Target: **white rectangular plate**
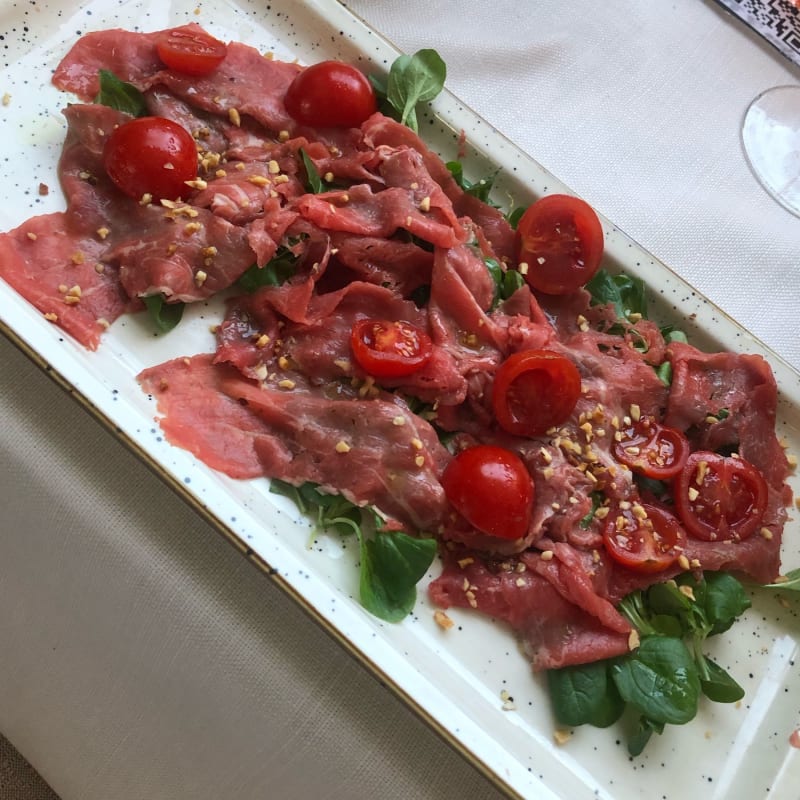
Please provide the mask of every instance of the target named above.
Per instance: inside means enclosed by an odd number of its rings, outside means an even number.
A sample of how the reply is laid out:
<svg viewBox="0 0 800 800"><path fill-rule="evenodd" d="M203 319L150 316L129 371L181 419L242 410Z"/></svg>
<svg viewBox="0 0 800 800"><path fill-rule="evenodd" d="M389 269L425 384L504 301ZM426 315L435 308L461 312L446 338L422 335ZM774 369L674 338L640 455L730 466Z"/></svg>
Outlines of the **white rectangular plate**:
<svg viewBox="0 0 800 800"><path fill-rule="evenodd" d="M445 633L436 626L424 590L414 615L399 625L387 625L365 613L357 603L356 553L335 538L321 537L308 549L309 527L289 502L268 492L267 481L232 481L164 442L154 421L155 409L134 381L141 368L175 357L214 349L209 326L220 320L220 303L194 306L175 333L155 338L140 318L126 317L114 324L96 353L88 352L66 337L0 280L0 328L67 387L247 555L268 571L344 644L509 795L568 800L703 797L749 800L766 796L795 800L800 782L800 753L789 745L789 736L800 724L800 672L797 668L797 606L783 608L772 594L755 594L753 610L729 633L710 643L715 658L745 686L747 699L735 706L704 704L695 722L653 738L642 758L629 759L621 729L579 729L564 746L553 742L554 725L542 677L533 675L506 627L475 615L453 610L458 626ZM134 0L81 2L79 9L66 0L40 0L36 5L16 4L0 9L0 28L18 32L8 44L0 89L11 97L0 113L0 131L5 147L0 229L12 228L29 216L63 208L55 169L66 127L59 110L70 100L50 86L50 72L81 32L111 27L152 30L198 20L219 38L240 40L281 57L309 62L335 57L359 63L365 70L385 71L397 52L334 0L274 0L269 4L247 0L208 0L197 16L195 1ZM680 324L699 347L763 353L772 363L781 390L779 432L794 453L800 452L800 376L611 224L607 223L607 267L643 277L651 293L654 318ZM522 204L547 191L566 191L564 186L446 92L434 102L434 116L422 126L428 142L448 160L457 157L460 130L465 132L469 151L464 163L474 178L501 167L497 198L515 197ZM800 529L794 520L786 527L785 568L800 566ZM503 710L503 690L514 696L514 710ZM37 192L40 181L52 188L46 197Z"/></svg>

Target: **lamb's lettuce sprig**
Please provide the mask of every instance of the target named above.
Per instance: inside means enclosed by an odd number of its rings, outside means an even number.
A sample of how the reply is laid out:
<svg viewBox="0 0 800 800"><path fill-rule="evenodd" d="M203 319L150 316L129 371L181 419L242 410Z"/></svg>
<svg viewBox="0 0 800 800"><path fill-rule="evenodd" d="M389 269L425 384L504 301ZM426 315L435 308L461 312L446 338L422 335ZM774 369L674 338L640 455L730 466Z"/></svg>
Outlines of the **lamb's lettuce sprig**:
<svg viewBox="0 0 800 800"><path fill-rule="evenodd" d="M603 728L619 720L628 708L638 720L628 739L628 751L635 756L642 752L653 733L661 734L666 724L686 724L696 716L701 695L715 702L731 703L743 698L744 690L726 671L703 652L704 640L727 630L751 603L741 583L728 573L708 572L698 579L690 573L630 594L620 602L619 609L640 636L640 643L628 655L548 672L548 684L556 718L563 724L573 726L588 724Z"/></svg>
<svg viewBox="0 0 800 800"><path fill-rule="evenodd" d="M429 569L438 548L434 538L413 537L401 531L387 530L383 519L372 507L357 506L341 495L322 492L316 484L307 483L297 486L273 478L270 488L271 492L289 497L303 513L313 515L316 531L332 530L342 535L356 535L359 545L360 561L359 596L363 607L375 616L389 622L399 622L413 610L416 600L416 585Z"/></svg>
<svg viewBox="0 0 800 800"><path fill-rule="evenodd" d="M97 104L104 105L129 114L134 117L145 116L148 110L145 97L137 87L120 79L112 72L101 68L98 73L100 90L93 101Z"/></svg>
<svg viewBox="0 0 800 800"><path fill-rule="evenodd" d="M369 77L384 112L406 125L414 131L418 133L417 107L419 103L432 101L442 91L446 77L446 66L440 55L434 49L423 49L410 56L405 54L398 57L393 63L386 81L373 75Z"/></svg>

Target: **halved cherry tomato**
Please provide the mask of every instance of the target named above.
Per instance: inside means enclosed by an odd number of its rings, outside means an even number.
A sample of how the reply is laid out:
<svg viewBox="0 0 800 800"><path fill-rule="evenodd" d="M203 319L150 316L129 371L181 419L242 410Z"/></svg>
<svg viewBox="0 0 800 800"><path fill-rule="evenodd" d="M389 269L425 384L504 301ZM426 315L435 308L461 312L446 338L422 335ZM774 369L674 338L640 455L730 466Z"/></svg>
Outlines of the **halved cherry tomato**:
<svg viewBox="0 0 800 800"><path fill-rule="evenodd" d="M471 524L480 531L491 536L512 540L522 538L527 533L531 519L534 496L534 485L526 466L518 455L504 448L488 445L478 445L460 452L447 466L442 476L442 482L448 502Z"/></svg>
<svg viewBox="0 0 800 800"><path fill-rule="evenodd" d="M677 513L690 535L705 541L743 540L752 535L759 525L766 509L768 494L767 484L758 469L742 458L722 456L714 452L697 451L690 455L682 471L676 479L674 486L674 497Z"/></svg>
<svg viewBox="0 0 800 800"><path fill-rule="evenodd" d="M207 75L214 71L227 55L227 45L213 37L198 26L191 26L164 31L158 38L156 45L158 56L168 68L188 75L199 76Z"/></svg>
<svg viewBox="0 0 800 800"><path fill-rule="evenodd" d="M111 133L105 144L103 158L105 168L109 176L119 189L130 196L140 200L144 194L151 194L155 200L164 199L174 200L188 195L189 190L185 182L195 179L197 172L197 149L194 139L182 126L168 119L157 117L141 117L121 125Z"/></svg>
<svg viewBox="0 0 800 800"><path fill-rule="evenodd" d="M378 109L375 93L368 79L356 68L338 61L324 61L306 68L298 74L288 88L285 98L286 109L292 118L303 124L314 126L327 126L357 127Z"/></svg>
<svg viewBox="0 0 800 800"><path fill-rule="evenodd" d="M375 377L399 377L409 375L420 369L430 360L432 353L432 342L427 333L410 323L403 321L394 321L363 319L354 324L351 333L351 346L355 359L364 370Z"/></svg>
<svg viewBox="0 0 800 800"><path fill-rule="evenodd" d="M531 287L543 293L558 295L573 292L590 280L598 270L604 247L604 236L602 226L594 210L582 200L573 196L556 194L545 196L531 205L523 214L518 224L518 261L528 265L524 277Z"/></svg>
<svg viewBox="0 0 800 800"><path fill-rule="evenodd" d="M545 350L529 350L512 354L500 366L495 374L492 401L495 416L500 426L509 433L521 436L536 436L565 421L573 411L581 390L581 381L579 373L572 361L556 352Z"/></svg>
<svg viewBox="0 0 800 800"><path fill-rule="evenodd" d="M614 443L613 450L614 457L633 471L657 480L671 479L682 470L690 453L690 444L685 435L679 430L663 425L648 417L642 417L639 421L633 423L620 431L622 438Z"/></svg>
<svg viewBox="0 0 800 800"><path fill-rule="evenodd" d="M605 549L614 561L634 571L648 573L660 572L672 566L682 553L686 543L686 535L678 520L661 507L647 504L639 504L638 508L644 510L637 515L637 505L627 509L618 508L608 515L603 534Z"/></svg>

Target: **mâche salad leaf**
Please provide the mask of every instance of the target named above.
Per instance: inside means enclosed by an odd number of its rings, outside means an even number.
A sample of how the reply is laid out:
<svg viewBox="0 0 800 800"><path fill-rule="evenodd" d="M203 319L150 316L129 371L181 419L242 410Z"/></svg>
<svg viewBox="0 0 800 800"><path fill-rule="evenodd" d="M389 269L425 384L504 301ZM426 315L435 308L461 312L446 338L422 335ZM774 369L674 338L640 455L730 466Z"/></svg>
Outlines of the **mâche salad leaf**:
<svg viewBox="0 0 800 800"><path fill-rule="evenodd" d="M184 302L167 303L164 294L157 294L141 298L149 315L156 328L161 333L166 333L174 329L181 321L185 306Z"/></svg>
<svg viewBox="0 0 800 800"><path fill-rule="evenodd" d="M555 670L548 674L548 686L557 720L566 725L589 724L604 728L621 716L626 706L638 714L639 723L627 742L630 755L640 755L653 733L661 734L666 724L685 724L696 716L701 695L715 702L731 703L743 698L744 690L724 669L703 653L703 644L706 638L726 631L751 603L741 583L727 572L708 572L698 579L691 572L627 595L619 604L619 610L631 623L641 638L639 645L627 655L594 663Z"/></svg>
<svg viewBox="0 0 800 800"><path fill-rule="evenodd" d="M307 184L309 189L312 193L317 194L327 191L327 188L314 163L304 149L300 148L299 152L307 177Z"/></svg>
<svg viewBox="0 0 800 800"><path fill-rule="evenodd" d="M279 286L294 275L298 258L289 248L280 247L273 258L263 268L255 264L250 267L238 278L238 285L247 292L252 293L263 286Z"/></svg>
<svg viewBox="0 0 800 800"><path fill-rule="evenodd" d="M647 317L647 301L644 282L640 279L623 274L617 274L613 275L604 269L600 269L590 281L586 284L586 288L592 296L592 304L597 305L613 304L619 320L635 321Z"/></svg>
<svg viewBox="0 0 800 800"><path fill-rule="evenodd" d="M772 589L780 591L800 592L800 568L789 571L784 575L782 580L769 584L765 584L760 588Z"/></svg>
<svg viewBox="0 0 800 800"><path fill-rule="evenodd" d="M404 532L384 529L383 520L374 509L355 505L342 496L321 492L315 484L305 483L298 487L283 481L272 479L269 491L291 498L303 513L314 513L316 530L333 530L342 535L356 535L359 541L360 557L360 578L359 585L360 601L365 609L377 617L389 622L399 622L413 610L416 600L416 585L430 567L437 552L436 539L410 536Z"/></svg>
<svg viewBox="0 0 800 800"><path fill-rule="evenodd" d="M547 674L549 691L560 722L566 725L573 726L588 724L598 727L607 727L617 721L623 713L625 705L610 675L608 661L598 661L566 669L549 670Z"/></svg>
<svg viewBox="0 0 800 800"><path fill-rule="evenodd" d="M644 717L658 723L685 724L695 717L700 693L700 682L694 662L688 649L681 639L664 636L649 636L643 639L635 655L620 660L613 665L611 671L614 683L623 700L637 709Z"/></svg>
<svg viewBox="0 0 800 800"><path fill-rule="evenodd" d="M418 103L431 101L442 91L446 77L446 64L434 49L421 49L413 55L401 55L392 64L388 78L385 84L378 78L370 75L370 80L379 98L386 101L383 106L391 115L414 131L418 131L416 108Z"/></svg>
<svg viewBox="0 0 800 800"><path fill-rule="evenodd" d="M133 85L121 80L109 70L100 69L98 73L100 85L100 90L94 100L96 104L104 105L129 114L135 117L144 116L147 112L147 105L143 94Z"/></svg>
<svg viewBox="0 0 800 800"><path fill-rule="evenodd" d="M288 241L277 248L274 256L261 268L255 263L245 271L237 280L238 286L248 293L252 293L265 286L280 286L288 280L295 274L299 257L296 253L294 248L305 238L305 234L295 237L289 237Z"/></svg>
<svg viewBox="0 0 800 800"><path fill-rule="evenodd" d="M465 193L473 196L485 203L493 206L498 207L489 197L499 170L486 177L474 182L467 179L463 172L463 165L458 161L449 161L445 165L453 177L457 184Z"/></svg>
<svg viewBox="0 0 800 800"><path fill-rule="evenodd" d="M484 261L495 285L495 290L491 308L494 309L503 301L511 297L517 290L523 286L525 282L523 277L517 270L511 269L504 269L497 260L490 258L485 258Z"/></svg>
<svg viewBox="0 0 800 800"><path fill-rule="evenodd" d="M416 600L416 585L429 569L436 552L436 541L430 538L418 539L401 532L391 531L378 531L372 539L359 534L361 554L360 589L360 600L363 606L374 615L389 622L399 622L413 610Z"/></svg>

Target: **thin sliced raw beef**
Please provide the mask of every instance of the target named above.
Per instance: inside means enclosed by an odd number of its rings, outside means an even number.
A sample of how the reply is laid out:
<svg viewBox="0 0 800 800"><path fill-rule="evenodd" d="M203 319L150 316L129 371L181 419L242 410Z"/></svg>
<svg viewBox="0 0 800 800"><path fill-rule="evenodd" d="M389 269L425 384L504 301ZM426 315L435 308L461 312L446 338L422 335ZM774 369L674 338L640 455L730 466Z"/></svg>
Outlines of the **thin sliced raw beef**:
<svg viewBox="0 0 800 800"><path fill-rule="evenodd" d="M716 450L725 447L735 447L741 456L759 469L772 487L781 490L788 470L787 457L775 434L777 388L771 369L764 359L755 355L727 353L705 354L688 344L674 343L667 350L672 367L672 382L665 420L666 424L690 433L698 449Z"/></svg>
<svg viewBox="0 0 800 800"><path fill-rule="evenodd" d="M101 69L109 70L122 80L133 82L134 76L139 79L156 73L164 67L157 54L155 43L159 33L143 33L117 29L88 32L78 39L56 68L53 77L53 84L62 91L73 93L85 102L91 102L100 90L99 73Z"/></svg>
<svg viewBox="0 0 800 800"><path fill-rule="evenodd" d="M31 219L15 230L0 236L0 276L20 294L40 311L86 347L96 349L104 330L120 315L135 308L121 289L115 268L103 266L100 260L104 249L101 243L90 243L79 236L71 235L69 229L71 221L67 214L56 213Z"/></svg>
<svg viewBox="0 0 800 800"><path fill-rule="evenodd" d="M417 531L437 530L450 511L437 477L449 457L429 425L392 396L367 400L355 399L331 400L324 388L287 390L254 386L243 382L225 381L223 388L229 395L247 403L250 409L268 423L285 449L278 458L262 456L266 474L279 476L292 483L314 482L332 491L337 491L357 504L370 504Z"/></svg>
<svg viewBox="0 0 800 800"><path fill-rule="evenodd" d="M430 284L433 265L433 253L412 242L407 242L377 237L336 233L331 238L337 264L347 268L356 279L390 287L404 297L408 297L417 289Z"/></svg>
<svg viewBox="0 0 800 800"><path fill-rule="evenodd" d="M482 234L496 256L504 260L515 261L515 233L501 212L477 198L466 193L461 189L440 157L431 151L418 135L405 126L380 114L375 114L362 125L362 130L368 142L374 146L406 147L418 152L431 176L441 187L453 204L455 212L461 216L468 216L481 228Z"/></svg>
<svg viewBox="0 0 800 800"><path fill-rule="evenodd" d="M629 652L628 639L630 628L624 621L612 627L605 625L598 616L567 600L547 578L528 568L523 562L509 561L487 562L483 555L466 549L445 549L443 553L444 569L442 575L431 583L429 590L432 601L442 608L457 607L472 608L508 623L519 635L535 669L539 670L557 668L616 656ZM598 598L598 607L609 603Z"/></svg>
<svg viewBox="0 0 800 800"><path fill-rule="evenodd" d="M284 296L284 286L264 289L252 296L240 298L232 304L218 332L219 347L216 359L232 361L250 378L278 369L280 359L287 359L304 375L319 384L352 379L364 380L369 376L353 361L350 340L352 327L360 319L370 318L410 322L423 330L427 328L427 313L389 289L367 283L353 282L337 292L321 295L312 307L312 317L303 320L282 322L279 336L277 327L278 309L284 304L275 302ZM426 402L446 397L455 402L466 393L466 382L446 349L435 347L431 361L412 375L382 380L382 385ZM259 343L264 333L268 336L269 347ZM324 304L324 313L316 312Z"/></svg>
<svg viewBox="0 0 800 800"><path fill-rule="evenodd" d="M153 87L163 86L176 96L209 113L227 117L233 108L241 116L248 115L273 132L292 129L296 126L284 107L283 98L290 83L302 68L298 65L267 58L250 46L235 42L229 43L226 57L217 69L209 76L187 76L164 68L157 55L156 42L161 32L143 33L116 30L89 33L79 38L56 69L52 80L58 88L75 94L85 101L92 100L99 91L99 69L109 70L122 80L133 84L143 91ZM190 31L197 27L191 24L183 27Z"/></svg>
<svg viewBox="0 0 800 800"><path fill-rule="evenodd" d="M365 401L352 392L332 399L324 389L293 382L288 372L262 385L243 379L232 366L214 365L212 356L206 355L177 359L141 372L139 379L143 389L154 396L164 417L161 424L169 441L194 453L209 465L233 477L275 476L296 484L312 481L331 491L338 491L357 504L371 504L415 530L436 530L449 510L437 476L449 457L431 427L391 395Z"/></svg>
<svg viewBox="0 0 800 800"><path fill-rule="evenodd" d="M268 426L247 408L221 390L225 380L241 380L236 368L224 365L214 365L211 353L184 358L178 358L139 373L138 379L143 390L155 398L162 417L159 423L168 441L192 453L207 465L233 478L245 479L258 477L264 474L257 446L259 439L272 439Z"/></svg>
<svg viewBox="0 0 800 800"><path fill-rule="evenodd" d="M204 209L195 209L190 221L172 217L161 208L153 207L153 219L145 228L146 233L129 240L120 241L104 258L119 265L120 282L130 297L162 294L170 301L192 302L212 296L231 285L257 259L248 241L247 231L242 227L234 225Z"/></svg>
<svg viewBox="0 0 800 800"><path fill-rule="evenodd" d="M375 193L368 184L359 184L346 189L304 196L297 201L296 207L300 215L325 230L343 232L383 238L389 238L399 230L404 230L423 240L442 247L452 247L464 240L465 236L462 229L453 227L446 221L440 221L436 216L423 211L415 202L414 191L400 188L389 188Z"/></svg>
<svg viewBox="0 0 800 800"><path fill-rule="evenodd" d="M60 162L61 179L69 206L67 211L30 219L15 230L0 236L0 275L22 296L85 346L95 349L105 328L124 312L138 307L127 296L120 286L116 266L104 262L109 245L107 238L112 227L121 230L126 229L130 220L116 217L108 195L113 190L101 167L102 146L107 132L128 116L106 107L73 105L65 111L69 126Z"/></svg>

